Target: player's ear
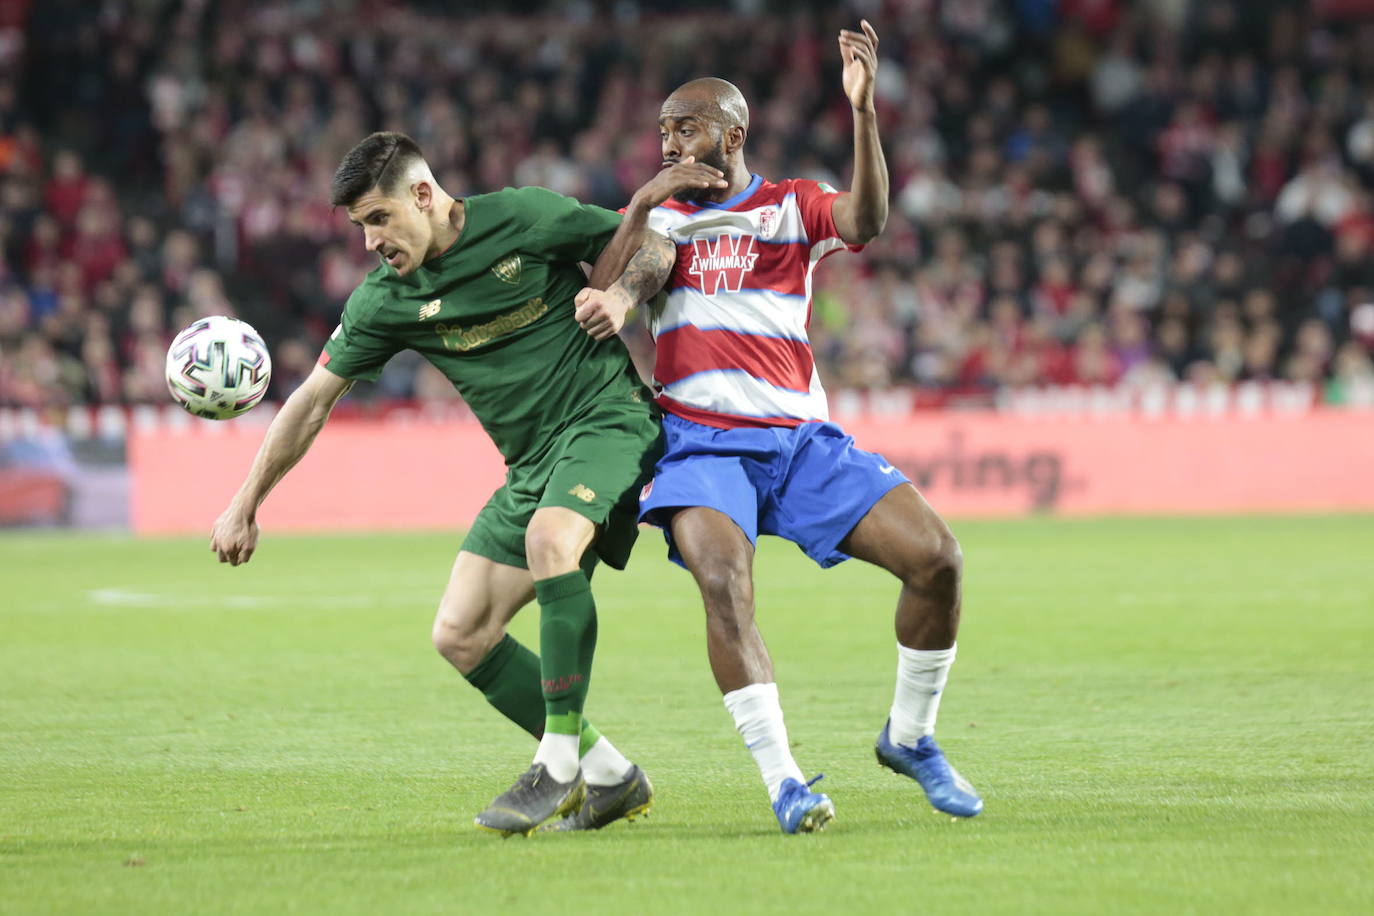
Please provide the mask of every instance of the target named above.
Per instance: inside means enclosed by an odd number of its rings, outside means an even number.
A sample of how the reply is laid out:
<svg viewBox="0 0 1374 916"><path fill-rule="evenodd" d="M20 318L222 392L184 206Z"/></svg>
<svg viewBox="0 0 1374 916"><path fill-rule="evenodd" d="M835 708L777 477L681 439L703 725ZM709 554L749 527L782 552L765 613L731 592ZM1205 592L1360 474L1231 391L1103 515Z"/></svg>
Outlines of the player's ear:
<svg viewBox="0 0 1374 916"><path fill-rule="evenodd" d="M726 133L725 144L727 153L732 153L740 149L744 144L747 132L742 126L735 125L729 128Z"/></svg>
<svg viewBox="0 0 1374 916"><path fill-rule="evenodd" d="M433 200L433 190L429 182L423 180L415 183L412 187L412 196L418 210L422 211L427 211L432 206Z"/></svg>

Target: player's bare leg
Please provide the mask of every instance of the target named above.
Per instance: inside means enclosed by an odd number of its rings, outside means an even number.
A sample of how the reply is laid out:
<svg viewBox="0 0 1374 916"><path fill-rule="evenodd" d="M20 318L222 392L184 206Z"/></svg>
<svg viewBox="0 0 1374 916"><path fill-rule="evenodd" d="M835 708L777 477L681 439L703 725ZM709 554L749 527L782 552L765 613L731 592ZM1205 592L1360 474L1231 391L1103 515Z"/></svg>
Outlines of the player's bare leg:
<svg viewBox="0 0 1374 916"><path fill-rule="evenodd" d="M512 617L536 596L531 571L501 563L468 551L459 552L433 625L432 638L437 650L504 715L538 740L545 734L545 711L538 656L506 633ZM585 719L579 742L583 768L590 784L611 786L622 781L631 764Z"/></svg>
<svg viewBox="0 0 1374 916"><path fill-rule="evenodd" d="M507 627L516 613L534 598L533 578L528 570L499 563L474 553L460 551L455 561L433 625L432 638L436 650L464 676L468 676L505 637ZM542 734L542 709L539 730Z"/></svg>
<svg viewBox="0 0 1374 916"><path fill-rule="evenodd" d="M533 832L545 819L570 816L582 808L587 787L579 762L583 710L588 690L596 637L596 616L588 579L579 564L596 535L596 526L583 516L565 507L547 506L536 510L526 530L525 551L541 611L539 664L545 711L545 727L532 766L475 818L477 826L504 834Z"/></svg>
<svg viewBox="0 0 1374 916"><path fill-rule="evenodd" d="M544 735L545 711L537 656L505 633L515 614L535 597L533 578L528 570L500 563L464 550L455 560L449 582L434 622L432 637L437 651L486 696L491 705L537 739ZM598 828L623 817L629 819L647 810L653 791L642 771L627 760L590 722L584 720L579 742L581 764L590 788L600 801L594 813L561 829L583 829L582 820ZM579 809L569 821L583 813Z"/></svg>
<svg viewBox="0 0 1374 916"><path fill-rule="evenodd" d="M877 740L876 751L880 764L917 779L936 809L967 818L980 812L983 803L974 790L948 764L933 738L938 707L955 655L961 608L962 552L948 526L910 483L893 488L869 511L840 545L842 552L882 567L895 575L902 582L895 619L898 653L897 685L888 722Z"/></svg>
<svg viewBox="0 0 1374 916"><path fill-rule="evenodd" d="M896 633L899 644L917 650L938 650L952 648L957 636L961 607L962 555L957 540L941 517L929 505L915 487L905 483L892 489L878 501L839 545L841 551L887 570L897 576L902 585L895 618Z"/></svg>
<svg viewBox="0 0 1374 916"><path fill-rule="evenodd" d="M582 729L579 740L581 771L586 781L586 795L579 807L544 829L556 831L599 829L620 818L631 820L649 810L653 797L652 785L642 770L628 761L604 738L588 743L589 724L580 716L581 705L577 707ZM582 515L562 507L547 507L537 511L527 533L526 548L533 578L542 582L566 581L582 575L580 563L597 532L593 525ZM541 600L544 610L541 626L541 643L547 646L551 640L575 640L575 624L556 617L550 621L550 604ZM565 737L546 730L535 764L551 765L552 755L564 754ZM580 638L594 642L596 633L594 611L587 591L590 627ZM591 648L587 645L584 666L589 676ZM550 675L546 675L544 699L548 700Z"/></svg>
<svg viewBox="0 0 1374 916"><path fill-rule="evenodd" d="M579 563L596 536L596 526L583 516L567 508L554 506L537 509L526 530L526 555L541 611L541 678L546 708L546 728L535 762L544 762L559 781L570 778L577 769L577 741L589 680L597 624L589 582Z"/></svg>
<svg viewBox="0 0 1374 916"><path fill-rule="evenodd" d="M723 695L754 684L772 683L775 679L772 662L756 624L752 572L754 549L742 530L726 515L712 508L694 507L678 511L671 521L674 540L686 565L696 580L705 606L708 656L718 686Z"/></svg>
<svg viewBox="0 0 1374 916"><path fill-rule="evenodd" d="M782 829L788 833L820 831L833 817L833 805L825 795L811 792L790 751L771 660L756 624L752 572L754 549L747 536L728 516L712 508L696 507L679 510L671 521L674 542L698 584L706 610L708 654L712 671L737 728L758 765Z"/></svg>

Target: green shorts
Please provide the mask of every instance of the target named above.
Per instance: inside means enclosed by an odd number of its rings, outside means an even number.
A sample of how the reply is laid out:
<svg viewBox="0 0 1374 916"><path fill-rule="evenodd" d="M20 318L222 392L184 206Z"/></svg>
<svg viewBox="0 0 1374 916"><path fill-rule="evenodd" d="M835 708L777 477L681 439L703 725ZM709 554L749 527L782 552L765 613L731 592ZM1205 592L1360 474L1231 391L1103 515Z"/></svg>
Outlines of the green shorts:
<svg viewBox="0 0 1374 916"><path fill-rule="evenodd" d="M477 516L461 548L503 564L526 569L525 531L536 509L555 506L571 509L600 527L583 568L598 557L613 568L624 569L638 533L638 501L641 488L651 480L664 446L658 408L645 404L631 410L619 405L605 408L568 426L553 442L538 461L508 468L506 484L496 491Z"/></svg>

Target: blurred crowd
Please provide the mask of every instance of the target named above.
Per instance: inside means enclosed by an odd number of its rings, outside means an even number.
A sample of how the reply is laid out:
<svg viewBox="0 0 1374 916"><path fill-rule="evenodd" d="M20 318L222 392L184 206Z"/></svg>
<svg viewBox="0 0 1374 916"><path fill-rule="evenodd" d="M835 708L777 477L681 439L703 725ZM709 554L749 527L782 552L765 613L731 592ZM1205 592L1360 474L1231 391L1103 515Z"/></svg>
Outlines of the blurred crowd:
<svg viewBox="0 0 1374 916"><path fill-rule="evenodd" d="M276 398L306 375L353 285L375 264L346 218L328 207L328 181L342 154L372 129L401 129L419 140L444 188L457 195L535 183L607 207L620 207L658 165L657 113L663 95L688 78L716 74L739 84L752 108L746 163L765 178L809 177L847 186L853 134L834 35L867 16L881 37L877 103L892 179L893 208L885 233L860 256L829 258L817 272L812 334L823 378L831 387L876 388L904 384L959 397L991 396L1010 385L1122 385L1279 379L1316 382L1333 402L1374 380L1374 3L1243 0L883 0L798 4L758 0L682 5L574 0L515 17L497 5L299 0L5 0L0 18L0 404L163 403L163 354L174 332L201 314L236 314L256 325L273 346ZM417 358L400 356L369 391L374 398L451 399L449 386ZM642 367L652 364L652 347L638 326L625 334Z"/></svg>

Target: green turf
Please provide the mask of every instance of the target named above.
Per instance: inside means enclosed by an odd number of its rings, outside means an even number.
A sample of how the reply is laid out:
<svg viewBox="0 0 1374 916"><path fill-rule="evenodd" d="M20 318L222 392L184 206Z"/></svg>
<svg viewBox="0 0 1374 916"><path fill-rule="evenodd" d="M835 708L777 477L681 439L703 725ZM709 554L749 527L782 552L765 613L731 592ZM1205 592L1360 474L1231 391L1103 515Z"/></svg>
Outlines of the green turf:
<svg viewBox="0 0 1374 916"><path fill-rule="evenodd" d="M249 567L219 567L201 540L161 541L13 535L0 538L0 902L1 913L523 913L1374 912L1374 517L985 523L956 525L966 552L966 614L959 658L942 711L940 738L955 764L984 792L986 812L969 822L934 816L912 784L876 766L870 749L891 697L893 585L882 572L852 563L821 573L788 544L766 542L757 560L761 624L774 654L797 759L808 774L823 770L839 819L822 836L780 836L752 762L733 731L706 666L700 608L687 575L663 561L657 536L646 536L628 574L598 573L602 633L589 713L609 736L652 774L659 796L652 818L591 834L504 840L472 829L471 816L525 767L534 743L496 716L431 650L428 626L456 544L454 536L268 537ZM516 635L532 637L536 614L524 613Z"/></svg>

